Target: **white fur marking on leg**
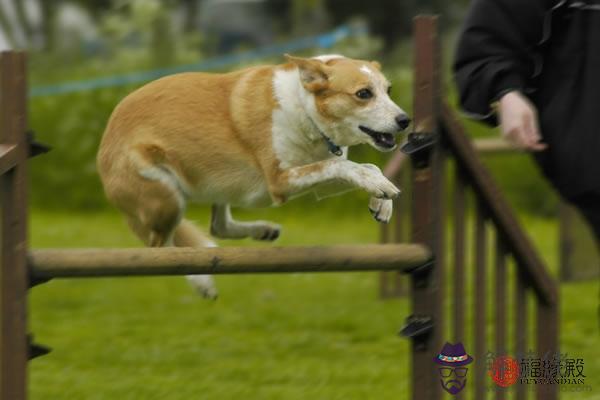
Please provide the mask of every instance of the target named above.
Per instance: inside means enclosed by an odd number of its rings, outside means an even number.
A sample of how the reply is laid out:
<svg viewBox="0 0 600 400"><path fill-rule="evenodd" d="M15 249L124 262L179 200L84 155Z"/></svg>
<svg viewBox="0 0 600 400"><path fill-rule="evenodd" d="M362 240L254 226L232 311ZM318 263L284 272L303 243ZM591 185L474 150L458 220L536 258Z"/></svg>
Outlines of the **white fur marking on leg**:
<svg viewBox="0 0 600 400"><path fill-rule="evenodd" d="M210 275L187 275L186 278L192 287L201 295L205 298L213 300L218 297L218 291L214 283L213 277Z"/></svg>
<svg viewBox="0 0 600 400"><path fill-rule="evenodd" d="M187 275L186 278L190 285L201 295L205 298L213 300L218 297L218 291L215 285L213 277L210 275ZM208 248L212 248L217 247L216 243L211 241L206 243L204 247Z"/></svg>
<svg viewBox="0 0 600 400"><path fill-rule="evenodd" d="M325 161L323 166L320 170L306 174L300 173L301 169L291 168L289 175L291 189L297 191L305 191L320 183L325 183L337 180L345 182L354 187L361 188L377 198L393 198L399 196L400 190L384 176L379 168L372 164L359 164L351 161L336 159L338 160Z"/></svg>
<svg viewBox="0 0 600 400"><path fill-rule="evenodd" d="M171 190L175 195L180 209L184 211L185 205L185 199L183 194L185 191L176 175L166 167L152 167L145 168L139 171L140 176L153 181L157 181L161 183Z"/></svg>
<svg viewBox="0 0 600 400"><path fill-rule="evenodd" d="M271 241L278 238L281 230L282 226L265 221L240 222L233 219L231 215L230 206L228 205L215 205L213 208L213 214L211 226L211 232L215 237L231 239L238 239L250 237L256 240L267 240Z"/></svg>

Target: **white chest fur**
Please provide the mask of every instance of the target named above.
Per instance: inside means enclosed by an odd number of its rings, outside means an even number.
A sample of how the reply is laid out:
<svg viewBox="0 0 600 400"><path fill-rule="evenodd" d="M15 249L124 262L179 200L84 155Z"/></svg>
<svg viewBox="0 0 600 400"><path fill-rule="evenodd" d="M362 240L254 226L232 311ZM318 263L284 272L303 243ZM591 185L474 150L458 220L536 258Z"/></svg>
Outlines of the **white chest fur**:
<svg viewBox="0 0 600 400"><path fill-rule="evenodd" d="M273 85L275 94L279 107L272 112L272 135L274 151L280 163L281 168L285 169L297 166L303 165L333 157L328 150L327 145L307 113L314 105L314 101L302 86L300 82L298 70L279 70L275 72Z"/></svg>

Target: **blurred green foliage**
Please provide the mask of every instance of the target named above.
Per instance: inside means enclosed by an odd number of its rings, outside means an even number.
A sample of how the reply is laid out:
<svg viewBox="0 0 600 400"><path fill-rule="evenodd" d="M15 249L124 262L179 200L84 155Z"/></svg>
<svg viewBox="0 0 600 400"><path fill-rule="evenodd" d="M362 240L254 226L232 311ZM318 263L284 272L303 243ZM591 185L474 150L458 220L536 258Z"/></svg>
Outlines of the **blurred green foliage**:
<svg viewBox="0 0 600 400"><path fill-rule="evenodd" d="M95 154L106 123L112 111L119 101L140 85L130 85L61 95L37 97L30 100L29 109L30 126L36 133L38 140L50 145L53 149L50 153L32 162L32 203L39 208L63 208L89 210L107 207L95 168ZM126 3L103 14L99 22L105 43L103 51L100 55L89 57L77 52L33 52L30 57L29 72L31 86L89 79L120 73L125 73L194 62L202 57L199 46L201 39L198 34L179 32L168 27L164 17L165 5L157 1L136 1Z"/></svg>

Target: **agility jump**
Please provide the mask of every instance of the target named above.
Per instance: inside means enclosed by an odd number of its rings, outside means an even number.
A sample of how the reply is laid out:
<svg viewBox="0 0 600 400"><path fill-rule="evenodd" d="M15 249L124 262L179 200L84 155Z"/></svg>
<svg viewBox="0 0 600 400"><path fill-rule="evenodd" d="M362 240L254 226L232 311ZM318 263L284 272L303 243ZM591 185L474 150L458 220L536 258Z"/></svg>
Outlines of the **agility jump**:
<svg viewBox="0 0 600 400"><path fill-rule="evenodd" d="M2 205L0 287L0 400L23 400L27 398L27 360L42 348L31 342L27 326L27 298L30 287L57 278L147 275L168 275L282 272L341 272L365 270L396 270L411 274L411 314L401 332L411 339L411 398L415 400L439 400L442 394L434 361L445 340L445 327L453 321L453 340L464 341L465 329L473 329L473 359L482 359L491 346L501 354L506 352L507 325L514 326L514 352L525 351L531 341L539 354L558 352L558 292L556 283L550 276L470 142L457 118L442 100L439 42L436 17L422 16L415 19L415 79L414 122L417 129L410 137L408 149L412 160L410 215L411 244L243 249L208 249L170 248L148 249L30 250L27 243L27 159L30 154L30 139L26 134L27 98L25 54L16 52L1 53L0 62L0 162ZM475 200L474 290L467 291L465 252L468 242L465 234L466 204L464 197L466 191L472 192ZM495 298L494 332L495 343L488 343L486 334L488 297ZM452 294L456 301L449 316L442 312L447 277L452 266ZM494 227L495 243L492 277L488 273L486 226ZM475 398L484 398L486 389L486 369L477 368L474 374ZM446 163L453 159L455 167L453 202L448 202L446 195ZM558 387L554 385L539 385L536 394L538 400L558 399ZM510 322L506 313L509 276L514 277L515 311ZM473 291L474 316L471 325L466 325L464 315L467 304L465 297ZM534 298L537 312L535 322L527 319L527 296ZM454 217L451 241L445 239L447 209ZM516 385L516 399L525 399L525 385ZM453 260L446 259L447 241L453 247ZM515 274L509 275L508 257L514 260ZM536 334L530 338L526 333L533 322ZM494 279L493 293L488 293L488 280Z"/></svg>

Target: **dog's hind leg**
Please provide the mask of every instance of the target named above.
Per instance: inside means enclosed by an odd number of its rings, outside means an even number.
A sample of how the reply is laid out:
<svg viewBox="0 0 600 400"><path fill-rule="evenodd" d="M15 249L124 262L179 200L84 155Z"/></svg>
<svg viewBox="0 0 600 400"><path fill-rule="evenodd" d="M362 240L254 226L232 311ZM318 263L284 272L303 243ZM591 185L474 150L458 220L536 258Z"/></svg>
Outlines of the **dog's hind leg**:
<svg viewBox="0 0 600 400"><path fill-rule="evenodd" d="M174 232L180 221L184 210L184 204L179 194L174 192L171 188L167 187L161 182L149 181L145 181L141 180L131 187L130 191L139 190L136 194L122 192L122 195L128 197L130 200L126 207L121 207L126 214L128 225L137 236L149 247L159 247L172 246Z"/></svg>
<svg viewBox="0 0 600 400"><path fill-rule="evenodd" d="M136 218L129 216L127 220L130 227L145 244L151 247L165 247L169 246L186 247L216 247L215 243L188 220L182 219L171 232L157 231L151 230ZM193 288L204 297L210 299L216 299L219 295L211 275L188 275L186 278Z"/></svg>
<svg viewBox="0 0 600 400"><path fill-rule="evenodd" d="M273 241L279 237L281 230L281 226L265 221L239 222L232 219L230 208L229 204L221 205L216 204L212 206L211 234L216 237L227 239L238 239L250 237L256 240L264 240Z"/></svg>
<svg viewBox="0 0 600 400"><path fill-rule="evenodd" d="M206 235L191 222L183 218L175 230L173 240L175 246L180 247L217 247L217 245ZM186 277L189 283L204 297L210 299L215 299L218 297L218 293L211 275L187 275Z"/></svg>
<svg viewBox="0 0 600 400"><path fill-rule="evenodd" d="M137 176L133 184L122 186L120 192L121 198L127 199L126 207L121 207L126 214L128 223L133 232L149 247L165 247L169 246L188 247L212 247L216 245L190 222L182 219L185 208L185 202L183 196L178 190L176 185L171 183L171 176L159 170L147 172L145 176ZM217 297L217 291L211 276L205 275L195 275L186 277L197 291L205 297L213 299Z"/></svg>

